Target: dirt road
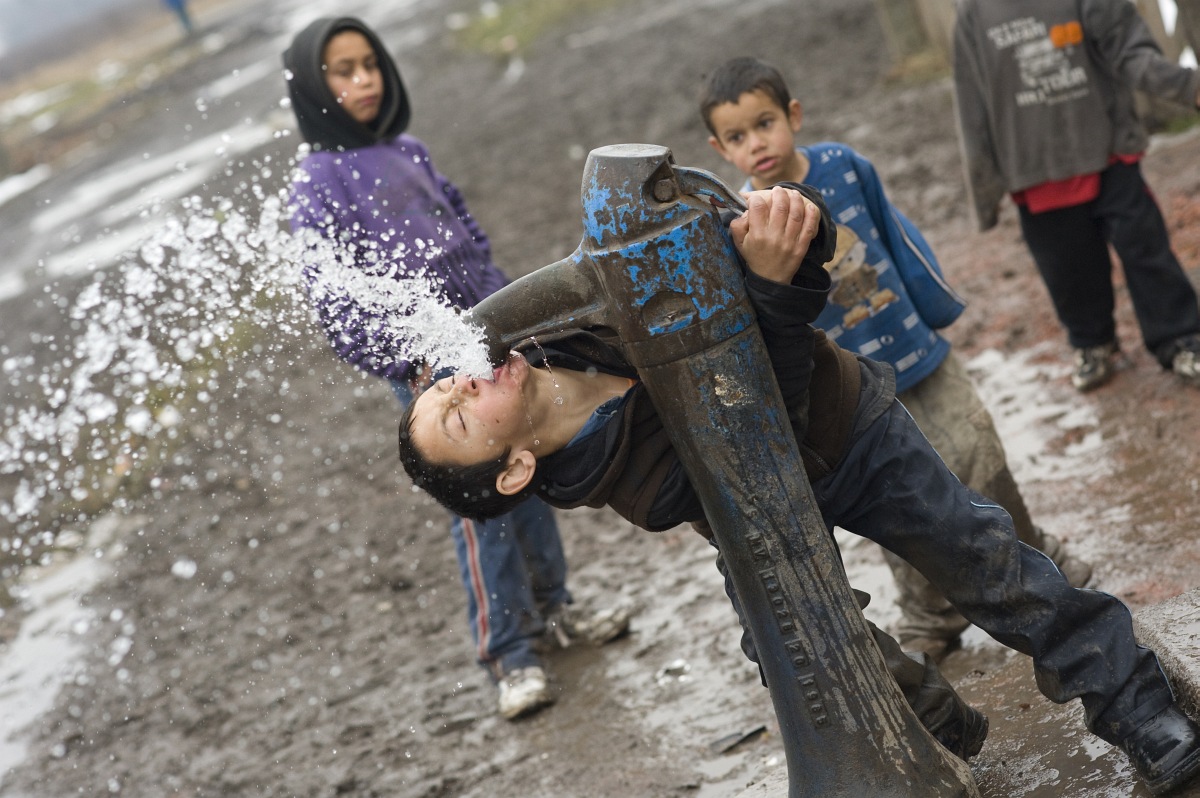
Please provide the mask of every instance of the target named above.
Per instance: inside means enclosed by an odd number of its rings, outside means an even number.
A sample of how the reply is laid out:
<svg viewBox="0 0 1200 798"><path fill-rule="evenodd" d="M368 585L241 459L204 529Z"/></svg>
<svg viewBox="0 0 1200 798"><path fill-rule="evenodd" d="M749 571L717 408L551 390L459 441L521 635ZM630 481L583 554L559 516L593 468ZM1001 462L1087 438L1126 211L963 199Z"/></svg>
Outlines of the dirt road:
<svg viewBox="0 0 1200 798"><path fill-rule="evenodd" d="M637 531L607 511L576 511L560 516L576 597L601 602L624 596L640 606L631 636L601 650L568 650L551 659L558 705L518 725L496 717L493 690L471 658L455 561L441 512L405 482L394 456L395 402L384 385L335 360L317 330L275 341L261 356L252 342L214 370L213 385L180 427L181 439L141 490L96 516L61 519L58 527L104 567L65 636L82 652L68 663L40 661L61 687L46 710L16 736L25 753L0 784L2 796L529 796L731 796L783 764L768 694L737 648L738 629L705 544L687 528L656 535ZM455 46L452 11L478 15L475 3L363 4L354 8L393 42L415 106L412 132L429 143L436 162L459 184L512 277L567 255L580 240L579 185L584 155L593 148L622 141L667 144L681 163L737 179L708 147L693 102L701 74L726 57L755 53L781 66L806 110L803 138L844 140L874 160L894 201L925 229L953 283L973 304L948 334L972 365L1011 445L1014 468L1036 517L1096 564L1098 586L1143 607L1200 585L1200 548L1193 521L1200 512L1200 393L1184 391L1144 353L1124 295L1119 323L1130 366L1112 385L1083 398L1065 380L1069 357L1011 217L985 237L972 232L966 217L948 77L894 81L872 3L862 0L712 2L599 0L547 21L520 57L495 57ZM199 47L136 107L114 107L122 131L58 167L82 179L126 151L155 150L165 137L219 117L290 125L274 60L303 3L229 5L205 35L238 45ZM1142 795L1116 761L1096 753L1106 784L1066 789L1043 771L1025 772L1009 756L1021 731L1012 699L1028 686L988 694L986 680L1010 661L996 646L976 638L946 666L980 697L998 730L974 767L989 796ZM1195 280L1200 262L1200 137L1164 140L1147 163L1182 258ZM77 283L58 277L43 291L31 260L32 292L3 302L0 341L6 358L20 358L45 338L69 340L71 327L56 297L71 295ZM195 191L201 198L236 195L251 173L266 188L280 187L297 140L284 134L235 159ZM890 586L874 552L849 544L850 571L880 594L870 610L886 623ZM263 75L240 94L198 103L195 90L235 70ZM70 184L47 181L45 204L66 200ZM722 753L712 743L743 732L747 741ZM4 212L35 213L33 198ZM37 584L62 565L25 575Z"/></svg>

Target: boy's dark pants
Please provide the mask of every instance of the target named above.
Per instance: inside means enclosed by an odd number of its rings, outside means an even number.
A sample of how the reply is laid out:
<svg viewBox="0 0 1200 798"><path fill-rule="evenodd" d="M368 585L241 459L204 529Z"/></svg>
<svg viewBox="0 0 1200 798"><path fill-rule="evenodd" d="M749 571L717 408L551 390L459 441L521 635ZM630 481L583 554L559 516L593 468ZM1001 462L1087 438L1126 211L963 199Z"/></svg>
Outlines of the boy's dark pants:
<svg viewBox="0 0 1200 798"><path fill-rule="evenodd" d="M1076 206L1034 214L1019 205L1022 232L1073 348L1095 347L1115 341L1113 269L1108 246L1110 242L1121 260L1130 297L1146 347L1166 369L1170 367L1180 337L1200 333L1200 312L1195 291L1172 250L1164 220L1137 164L1115 164L1101 174L1101 193L1095 200Z"/></svg>
<svg viewBox="0 0 1200 798"><path fill-rule="evenodd" d="M1111 743L1118 743L1142 723L1174 702L1172 692L1153 652L1136 643L1129 609L1115 597L1099 591L1072 589L1048 556L1017 541L1010 517L1001 507L962 485L945 466L899 402L894 402L890 410L870 425L856 441L837 471L812 487L827 524L869 538L910 562L969 620L1003 644L1032 657L1039 690L1056 704L1080 697L1089 729Z"/></svg>
<svg viewBox="0 0 1200 798"><path fill-rule="evenodd" d="M1002 508L964 486L945 466L899 401L862 431L835 472L813 484L814 494L829 530L835 525L876 542L913 564L964 616L1000 642L1032 657L1039 690L1057 704L1081 698L1089 730L1116 745L1142 723L1175 701L1155 654L1135 641L1129 610L1114 595L1071 587L1048 556L1018 541L1010 517ZM901 661L885 649L885 658L917 714L947 699L943 689L926 695L909 695L916 683L895 667ZM741 645L752 660L758 659L747 633ZM741 617L741 611L727 573L726 586Z"/></svg>

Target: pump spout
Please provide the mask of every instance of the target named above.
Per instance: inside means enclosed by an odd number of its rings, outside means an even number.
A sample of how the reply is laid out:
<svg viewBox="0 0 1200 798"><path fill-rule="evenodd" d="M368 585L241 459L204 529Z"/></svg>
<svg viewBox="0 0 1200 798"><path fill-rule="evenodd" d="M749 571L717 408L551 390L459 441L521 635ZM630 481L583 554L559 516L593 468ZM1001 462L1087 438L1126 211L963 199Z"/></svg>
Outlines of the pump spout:
<svg viewBox="0 0 1200 798"><path fill-rule="evenodd" d="M466 321L482 327L490 363L502 364L509 352L523 341L553 332L606 325L607 303L592 260L579 249L564 259L541 268L517 280L483 300L465 314Z"/></svg>

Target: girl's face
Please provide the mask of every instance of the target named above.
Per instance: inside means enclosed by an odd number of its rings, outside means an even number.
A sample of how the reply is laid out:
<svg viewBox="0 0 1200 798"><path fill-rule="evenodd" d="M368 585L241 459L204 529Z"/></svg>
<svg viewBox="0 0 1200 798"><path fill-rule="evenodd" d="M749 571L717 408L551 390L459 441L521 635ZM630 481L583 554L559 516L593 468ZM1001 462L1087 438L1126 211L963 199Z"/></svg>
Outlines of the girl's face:
<svg viewBox="0 0 1200 798"><path fill-rule="evenodd" d="M376 54L367 38L357 31L347 30L338 33L331 37L324 48L323 61L327 85L337 100L352 118L363 124L370 124L378 115L384 88Z"/></svg>

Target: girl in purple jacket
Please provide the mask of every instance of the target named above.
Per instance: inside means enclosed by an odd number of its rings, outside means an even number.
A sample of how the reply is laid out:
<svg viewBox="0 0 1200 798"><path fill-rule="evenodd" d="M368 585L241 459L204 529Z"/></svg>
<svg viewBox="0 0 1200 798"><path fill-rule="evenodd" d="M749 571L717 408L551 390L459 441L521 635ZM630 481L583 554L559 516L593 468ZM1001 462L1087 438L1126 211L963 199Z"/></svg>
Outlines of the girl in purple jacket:
<svg viewBox="0 0 1200 798"><path fill-rule="evenodd" d="M338 356L365 371L387 379L405 406L431 382L431 368L413 359L411 342L397 340L389 315L406 311L366 300L348 284L362 274L377 282L396 281L394 293L431 292L450 305L468 309L508 282L492 261L488 238L470 214L458 189L434 168L424 143L404 132L412 114L398 69L376 34L358 19L343 17L317 19L298 34L283 56L290 97L301 133L312 150L300 163L292 186L291 225L294 232L313 231L333 247L314 248L315 258L305 268L310 297ZM507 515L483 522L453 516L451 527L468 602L468 615L479 660L499 686L499 712L508 719L528 715L553 701L535 645L545 637L565 643L573 633L601 643L626 631L629 611L621 609L586 618L573 606L565 584L567 569L555 520L548 506L534 498Z"/></svg>

